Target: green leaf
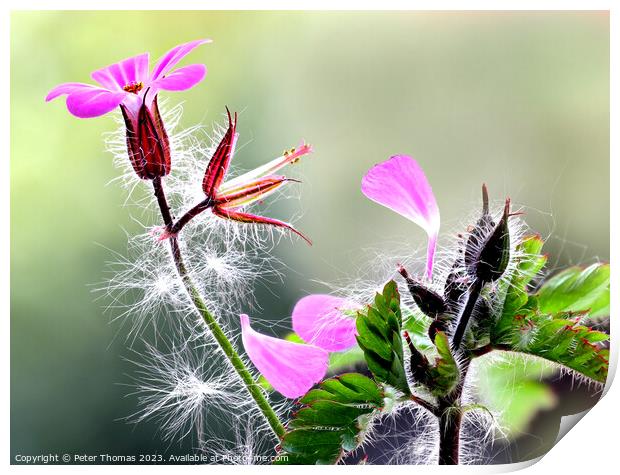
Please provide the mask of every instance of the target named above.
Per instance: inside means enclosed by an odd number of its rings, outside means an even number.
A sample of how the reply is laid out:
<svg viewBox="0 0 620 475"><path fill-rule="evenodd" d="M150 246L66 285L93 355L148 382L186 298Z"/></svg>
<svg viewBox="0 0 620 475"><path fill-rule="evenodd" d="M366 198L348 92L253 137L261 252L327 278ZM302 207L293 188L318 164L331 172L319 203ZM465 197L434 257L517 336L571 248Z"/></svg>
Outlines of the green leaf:
<svg viewBox="0 0 620 475"><path fill-rule="evenodd" d="M363 311L358 312L356 323L358 332L357 341L364 354L368 367L378 381L386 383L396 388L406 394L410 393L403 362L403 347L401 335L402 319L400 304L400 297L396 283L392 280L386 284L382 292L376 294L373 304Z"/></svg>
<svg viewBox="0 0 620 475"><path fill-rule="evenodd" d="M274 464L335 464L346 451L352 451L359 445L362 431L367 417L384 406L384 393L374 381L360 374L348 373L323 381L318 388L310 391L299 401L303 406L294 416L288 426L289 431L282 438L280 452Z"/></svg>
<svg viewBox="0 0 620 475"><path fill-rule="evenodd" d="M281 451L275 461L274 464L332 464L342 455L342 433L335 431L319 431L307 429L289 431L283 438L281 444Z"/></svg>
<svg viewBox="0 0 620 475"><path fill-rule="evenodd" d="M554 408L556 398L550 387L541 381L545 377L552 375L555 370L551 364L543 360L537 359L525 359L521 356L513 353L502 353L501 359L496 355L478 358L473 363L476 376L478 397L493 415L502 431L509 437L515 437L525 431L532 420L541 410Z"/></svg>
<svg viewBox="0 0 620 475"><path fill-rule="evenodd" d="M425 315L417 309L413 310L405 306L401 306L403 317L403 329L407 331L412 342L417 349L424 353L434 350L434 346L428 335L428 330L432 320L431 318Z"/></svg>
<svg viewBox="0 0 620 475"><path fill-rule="evenodd" d="M604 316L609 316L610 284L610 265L597 263L584 269L580 267L571 267L548 279L536 294L540 311L544 313L554 313L571 311L576 312L589 311L589 318Z"/></svg>
<svg viewBox="0 0 620 475"><path fill-rule="evenodd" d="M579 316L575 317L573 313L561 313L555 316L536 313L527 313L520 315L515 315L513 319L514 328L509 342L505 345L508 349L529 354L560 364L596 381L602 383L606 382L609 362L609 350L603 347L599 343L607 340L610 335L578 324Z"/></svg>
<svg viewBox="0 0 620 475"><path fill-rule="evenodd" d="M341 371L354 369L357 365L365 361L363 351L357 345L355 347L345 351L339 352L334 352L330 353L328 372L330 374L336 374Z"/></svg>
<svg viewBox="0 0 620 475"><path fill-rule="evenodd" d="M435 361L434 366L430 367L428 373L428 380L426 384L431 392L436 396L444 396L448 394L455 388L459 381L460 375L459 368L452 354L448 338L444 332L438 331L435 337L435 344L439 356Z"/></svg>
<svg viewBox="0 0 620 475"><path fill-rule="evenodd" d="M531 280L542 267L547 259L540 254L542 239L531 236L518 245L516 270L507 288L503 308L491 332L491 342L493 346L536 356L572 369L598 382L605 382L608 370L609 351L601 346L600 342L607 340L609 335L581 325L579 320L586 316L589 309L594 309L599 314L609 307L609 265L596 264L586 269L573 267L548 280L535 295L528 295L527 287Z"/></svg>
<svg viewBox="0 0 620 475"><path fill-rule="evenodd" d="M546 256L540 254L544 241L537 235L533 235L524 238L522 242L516 246L516 265L511 278L508 282L502 281L500 285L504 289L499 289L499 292L505 291L505 297L503 306L496 323L492 329L491 334L491 340L500 341L504 335L511 333L513 326L513 318L516 312L523 307L527 305L529 298L527 288L529 283L544 266L547 260Z"/></svg>

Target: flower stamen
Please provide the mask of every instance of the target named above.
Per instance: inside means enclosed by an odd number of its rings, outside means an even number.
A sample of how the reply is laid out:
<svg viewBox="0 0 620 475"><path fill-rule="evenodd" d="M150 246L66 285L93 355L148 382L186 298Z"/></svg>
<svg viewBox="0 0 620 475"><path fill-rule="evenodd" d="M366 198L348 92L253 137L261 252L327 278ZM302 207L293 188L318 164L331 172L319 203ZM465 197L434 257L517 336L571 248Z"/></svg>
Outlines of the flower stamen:
<svg viewBox="0 0 620 475"><path fill-rule="evenodd" d="M143 85L144 86L142 82L137 82L133 81L123 87L123 91L131 93L136 94L143 89Z"/></svg>

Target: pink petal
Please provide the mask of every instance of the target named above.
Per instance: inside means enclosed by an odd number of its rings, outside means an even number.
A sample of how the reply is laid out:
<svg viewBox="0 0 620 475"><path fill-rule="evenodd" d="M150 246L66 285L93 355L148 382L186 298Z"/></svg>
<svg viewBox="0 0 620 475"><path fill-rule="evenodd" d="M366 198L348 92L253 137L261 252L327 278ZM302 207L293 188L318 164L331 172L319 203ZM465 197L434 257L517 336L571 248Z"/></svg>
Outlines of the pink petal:
<svg viewBox="0 0 620 475"><path fill-rule="evenodd" d="M172 68L184 57L196 47L202 44L212 42L208 39L201 39L179 45L169 51L158 61L153 70L151 78L154 81L159 79L163 76Z"/></svg>
<svg viewBox="0 0 620 475"><path fill-rule="evenodd" d="M393 210L422 227L428 233L427 265L426 272L427 278L432 279L433 262L440 222L439 210L431 187L422 169L414 159L405 155L397 155L375 166L367 172L362 181L361 191L370 199Z"/></svg>
<svg viewBox="0 0 620 475"><path fill-rule="evenodd" d="M261 334L251 328L248 315L241 315L242 341L250 360L273 387L287 398L296 398L302 396L325 376L328 366L329 355L325 350L315 346L295 343Z"/></svg>
<svg viewBox="0 0 620 475"><path fill-rule="evenodd" d="M293 330L305 341L329 351L343 351L356 345L356 325L355 318L344 315L343 310L352 310L360 307L354 302L333 296L321 294L307 296L298 301L293 311L292 318Z"/></svg>
<svg viewBox="0 0 620 475"><path fill-rule="evenodd" d="M149 76L148 72L149 60L149 53L145 53L132 57L98 70L92 73L91 77L105 88L114 91L122 90L126 86L133 83L144 82L148 82Z"/></svg>
<svg viewBox="0 0 620 475"><path fill-rule="evenodd" d="M199 64L192 64L178 69L157 80L152 83L154 88L172 91L180 91L190 89L204 79L207 69L205 65Z"/></svg>
<svg viewBox="0 0 620 475"><path fill-rule="evenodd" d="M80 83L63 83L53 88L48 94L45 99L46 103L62 95L80 91L93 89L97 87L88 84Z"/></svg>
<svg viewBox="0 0 620 475"><path fill-rule="evenodd" d="M105 89L93 86L89 87L79 91L70 93L67 99L67 109L74 115L81 118L88 118L100 116L109 112L116 108L123 100L128 93L122 92L111 92Z"/></svg>

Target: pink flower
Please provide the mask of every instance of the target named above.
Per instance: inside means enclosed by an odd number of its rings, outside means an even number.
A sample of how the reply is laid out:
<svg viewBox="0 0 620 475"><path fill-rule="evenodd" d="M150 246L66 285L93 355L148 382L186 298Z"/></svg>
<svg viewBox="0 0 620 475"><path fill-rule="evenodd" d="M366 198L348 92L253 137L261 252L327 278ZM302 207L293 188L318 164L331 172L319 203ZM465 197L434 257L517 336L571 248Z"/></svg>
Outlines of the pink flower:
<svg viewBox="0 0 620 475"><path fill-rule="evenodd" d="M227 173L234 153L238 135L236 131L237 119L237 113L233 118L227 108L229 125L206 169L202 184L205 199L191 209L180 218L169 231L162 235L162 239L175 235L192 219L207 209L211 209L216 216L238 222L264 224L285 228L295 233L311 244L310 240L288 223L275 219L248 213L240 210L243 208L270 195L287 182L295 180L274 173L289 164L297 161L304 155L312 152L310 145L303 144L296 149L289 150L279 157L257 168L235 178L224 182Z"/></svg>
<svg viewBox="0 0 620 475"><path fill-rule="evenodd" d="M268 336L257 332L251 328L248 315L242 314L241 319L242 339L244 347L251 361L272 386L276 390L288 398L296 398L302 396L325 376L328 366L329 355L327 351L316 346L296 343Z"/></svg>
<svg viewBox="0 0 620 475"><path fill-rule="evenodd" d="M149 179L168 174L170 170L170 156L168 138L157 105L157 95L160 90L177 91L189 89L202 81L206 74L206 65L194 64L172 70L177 63L197 46L211 41L203 39L179 45L167 52L155 65L149 73L149 53L143 53L93 72L92 77L101 86L79 83L64 83L52 89L46 97L46 101L50 101L62 95L67 95L66 103L69 111L78 118L90 118L103 115L120 106L127 128L127 146L131 163L140 178Z"/></svg>
<svg viewBox="0 0 620 475"><path fill-rule="evenodd" d="M292 322L293 330L306 342L320 347L331 352L346 350L356 345L356 322L355 317L346 315L346 311L352 311L361 307L356 302L333 296L321 294L313 294L300 299L295 306L292 315Z"/></svg>
<svg viewBox="0 0 620 475"><path fill-rule="evenodd" d="M148 93L150 101L160 89L172 91L186 90L194 86L202 80L206 74L206 67L201 64L194 64L180 68L168 74L175 65L194 48L211 40L203 39L179 45L167 52L156 64L151 73L149 73L149 54L145 53L132 57L94 72L91 77L103 87L80 83L64 83L52 89L46 97L47 102L61 95L67 94L67 107L72 114L81 118L89 118L103 115L111 111L122 103L130 113L136 116Z"/></svg>
<svg viewBox="0 0 620 475"><path fill-rule="evenodd" d="M422 169L414 159L405 155L396 155L370 169L362 180L361 190L367 197L376 202L391 209L420 226L426 231L428 238L426 275L428 279L432 280L433 263L440 223L440 213L432 189Z"/></svg>

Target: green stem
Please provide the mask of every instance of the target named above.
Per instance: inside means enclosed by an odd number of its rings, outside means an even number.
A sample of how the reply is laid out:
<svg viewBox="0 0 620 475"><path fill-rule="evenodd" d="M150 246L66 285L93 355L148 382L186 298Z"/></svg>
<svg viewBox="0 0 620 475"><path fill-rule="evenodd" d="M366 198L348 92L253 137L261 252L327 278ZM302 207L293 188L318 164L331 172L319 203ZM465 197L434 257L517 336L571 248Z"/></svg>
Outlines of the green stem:
<svg viewBox="0 0 620 475"><path fill-rule="evenodd" d="M285 428L266 398L261 388L254 379L230 341L226 336L214 317L208 309L198 290L192 281L183 260L177 237L173 235L169 240L173 259L178 273L185 287L196 310L202 318L220 347L237 373L268 423L275 435L280 439L285 433ZM157 177L153 181L154 190L164 223L169 231L173 225L173 220L162 185L161 178Z"/></svg>

